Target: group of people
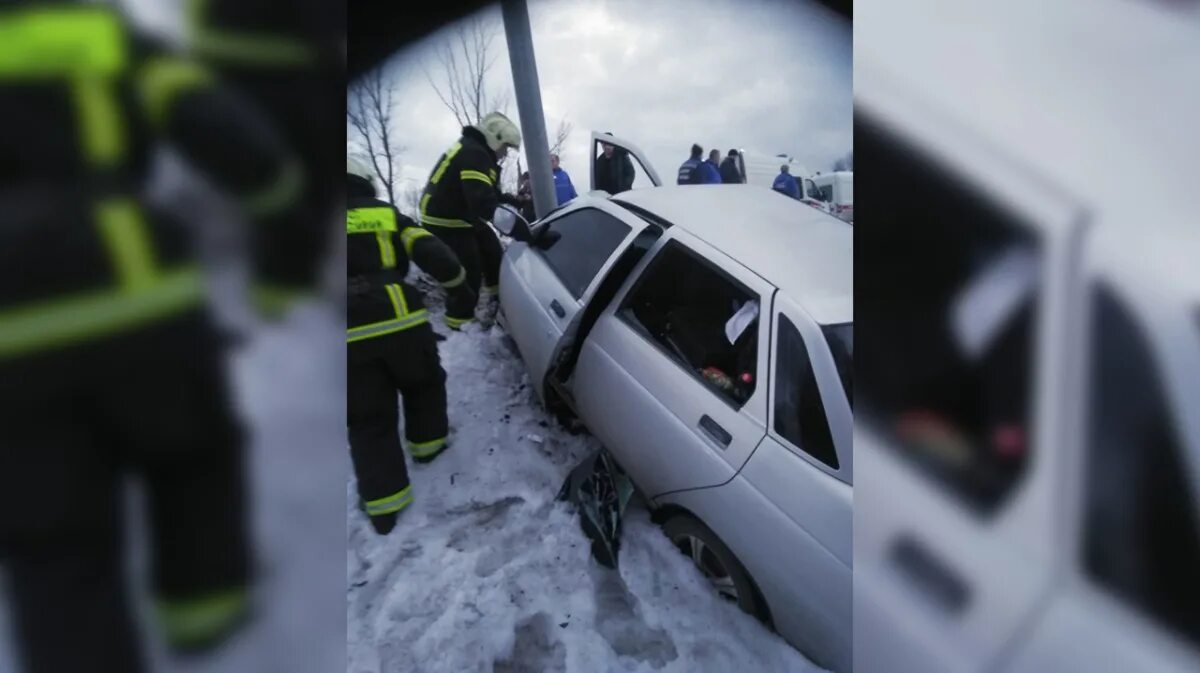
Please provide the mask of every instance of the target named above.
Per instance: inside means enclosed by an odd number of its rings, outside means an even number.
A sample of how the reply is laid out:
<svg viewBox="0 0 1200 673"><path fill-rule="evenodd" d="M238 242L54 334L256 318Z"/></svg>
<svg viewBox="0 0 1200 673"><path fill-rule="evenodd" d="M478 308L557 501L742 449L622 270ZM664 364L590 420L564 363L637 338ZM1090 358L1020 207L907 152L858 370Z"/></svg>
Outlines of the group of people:
<svg viewBox="0 0 1200 673"><path fill-rule="evenodd" d="M739 184L745 182L737 163L738 150L734 149L729 150L725 159L721 161L720 152L714 149L709 152L707 159L702 159L704 152L703 148L697 144L692 144L690 156L680 167L677 177L677 184Z"/></svg>

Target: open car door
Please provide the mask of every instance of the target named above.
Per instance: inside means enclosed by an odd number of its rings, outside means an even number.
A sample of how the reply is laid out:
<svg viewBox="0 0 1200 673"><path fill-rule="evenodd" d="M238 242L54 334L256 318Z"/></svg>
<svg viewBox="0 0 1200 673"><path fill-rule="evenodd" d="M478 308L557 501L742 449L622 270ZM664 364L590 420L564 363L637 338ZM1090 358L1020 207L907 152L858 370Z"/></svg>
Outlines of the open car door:
<svg viewBox="0 0 1200 673"><path fill-rule="evenodd" d="M637 146L626 140L604 133L593 131L591 150L592 163L590 173L590 187L591 191L602 190L612 195L632 189L661 186L662 182L657 172Z"/></svg>

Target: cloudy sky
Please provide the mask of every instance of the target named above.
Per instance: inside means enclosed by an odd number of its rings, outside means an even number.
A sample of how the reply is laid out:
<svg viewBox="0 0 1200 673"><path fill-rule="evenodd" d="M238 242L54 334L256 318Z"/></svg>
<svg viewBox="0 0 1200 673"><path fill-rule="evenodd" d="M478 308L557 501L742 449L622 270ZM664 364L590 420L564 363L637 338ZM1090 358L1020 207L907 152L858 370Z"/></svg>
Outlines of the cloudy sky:
<svg viewBox="0 0 1200 673"><path fill-rule="evenodd" d="M640 146L663 179L670 182L693 142L725 152L734 147L769 156L787 152L811 171L826 170L852 147L852 54L850 25L817 5L795 1L732 0L530 0L529 10L543 106L550 137L564 116L575 126L561 161L581 193L588 187L590 131L609 131ZM436 50L457 28L453 24L396 54L383 67L396 83L396 130L407 150L400 159L400 187L423 184L440 154L459 137L460 129L427 80L422 67L440 76ZM492 46L498 57L488 79L492 91L511 91L512 79L498 5L477 15L497 33ZM514 101L508 110L513 121L520 121Z"/></svg>

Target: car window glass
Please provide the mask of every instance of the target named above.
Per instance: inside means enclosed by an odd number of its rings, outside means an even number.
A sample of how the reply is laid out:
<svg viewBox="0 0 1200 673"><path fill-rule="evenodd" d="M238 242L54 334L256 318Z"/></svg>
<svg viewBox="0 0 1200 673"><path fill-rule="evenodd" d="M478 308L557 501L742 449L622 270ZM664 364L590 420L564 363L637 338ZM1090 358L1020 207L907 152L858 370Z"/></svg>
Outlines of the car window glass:
<svg viewBox="0 0 1200 673"><path fill-rule="evenodd" d="M1031 228L957 176L927 160L914 148L903 146L861 122L856 127L856 154L860 130L869 164L884 166L889 179L873 183L861 206L870 210L863 218L874 223L871 236L856 239L856 259L869 260L872 272L855 278L859 376L857 419L880 434L887 446L902 455L916 469L981 514L994 511L1014 489L1029 463L1034 435L1032 401L1034 342L1040 298L1041 241Z"/></svg>
<svg viewBox="0 0 1200 673"><path fill-rule="evenodd" d="M739 408L753 394L756 385L759 303L759 297L719 268L673 240L664 247L646 269L618 312L623 319L660 345L665 352L717 394Z"/></svg>
<svg viewBox="0 0 1200 673"><path fill-rule="evenodd" d="M1086 441L1087 452L1083 558L1089 577L1130 605L1200 646L1200 522L1197 518L1195 485L1188 484L1189 471L1177 425L1168 406L1159 368L1153 357L1146 335L1119 300L1105 287L1098 286L1093 301L1091 370Z"/></svg>
<svg viewBox="0 0 1200 673"><path fill-rule="evenodd" d="M548 223L541 237L549 242L538 250L551 268L575 298L581 298L594 277L632 229L628 225L616 218L595 208L585 208L567 214Z"/></svg>
<svg viewBox="0 0 1200 673"><path fill-rule="evenodd" d="M853 323L842 323L844 324L823 325L821 329L834 360L842 388L852 409L853 407Z"/></svg>
<svg viewBox="0 0 1200 673"><path fill-rule="evenodd" d="M834 470L839 469L839 462L809 352L799 331L785 315L779 314L777 357L775 378L774 430L794 445Z"/></svg>
<svg viewBox="0 0 1200 673"><path fill-rule="evenodd" d="M634 155L618 146L611 146L611 152L605 152L605 143L597 142L593 148L593 168L595 179L595 188L613 194L617 194L632 189L648 188L654 185L641 161Z"/></svg>

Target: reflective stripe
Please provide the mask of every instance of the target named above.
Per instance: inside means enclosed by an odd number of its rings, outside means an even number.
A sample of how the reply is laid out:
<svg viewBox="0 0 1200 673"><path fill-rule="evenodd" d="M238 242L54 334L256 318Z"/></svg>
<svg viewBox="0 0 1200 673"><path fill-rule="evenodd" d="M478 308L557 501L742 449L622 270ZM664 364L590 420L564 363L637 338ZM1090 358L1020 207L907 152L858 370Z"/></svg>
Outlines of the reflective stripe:
<svg viewBox="0 0 1200 673"><path fill-rule="evenodd" d="M403 290L398 284L389 284L384 287L390 298L397 318L401 318L409 314L409 312Z"/></svg>
<svg viewBox="0 0 1200 673"><path fill-rule="evenodd" d="M429 321L426 309L421 309L403 317L348 329L347 343L376 337L408 329Z"/></svg>
<svg viewBox="0 0 1200 673"><path fill-rule="evenodd" d="M437 184L449 166L451 161L461 149L461 143L456 143L447 151L437 169L432 176L430 182L433 184Z"/></svg>
<svg viewBox="0 0 1200 673"><path fill-rule="evenodd" d="M411 485L388 497L369 501L364 503L366 513L369 515L381 515L396 512L411 504L413 497Z"/></svg>
<svg viewBox="0 0 1200 673"><path fill-rule="evenodd" d="M380 253L381 263L381 267L385 269L396 267L396 256L391 233L387 231L376 231L375 234Z"/></svg>
<svg viewBox="0 0 1200 673"><path fill-rule="evenodd" d="M422 214L421 219L421 224L429 226L434 226L458 228L473 228L472 224L464 220L439 218Z"/></svg>
<svg viewBox="0 0 1200 673"><path fill-rule="evenodd" d="M245 196L241 201L244 208L252 215L269 215L280 211L292 205L297 201L304 182L304 175L301 165L298 160L292 158L285 162L275 180L265 188L255 193Z"/></svg>
<svg viewBox="0 0 1200 673"><path fill-rule="evenodd" d="M383 231L397 231L397 223L394 210L390 207L351 208L347 213L347 234Z"/></svg>
<svg viewBox="0 0 1200 673"><path fill-rule="evenodd" d="M28 307L21 307L0 311L0 358L8 357L71 344L87 338L93 338L135 327L200 305L203 298L202 277L198 269L190 267L159 275L158 280L148 287L137 291L106 289L48 301Z"/></svg>
<svg viewBox="0 0 1200 673"><path fill-rule="evenodd" d="M137 75L138 92L151 122L160 129L165 128L171 107L181 93L208 85L212 82L211 74L199 65L185 60L157 57L149 60L139 71Z"/></svg>
<svg viewBox="0 0 1200 673"><path fill-rule="evenodd" d="M481 181L489 185L493 185L493 180L487 175L481 172L473 170L464 170L460 172L460 179L464 180L468 180L468 179Z"/></svg>
<svg viewBox="0 0 1200 673"><path fill-rule="evenodd" d="M317 62L317 51L301 40L274 35L216 29L209 27L207 19L208 0L191 0L188 9L188 24L191 31L190 40L192 49L207 58L264 66L291 66L310 65Z"/></svg>
<svg viewBox="0 0 1200 673"><path fill-rule="evenodd" d="M423 442L407 442L408 448L412 456L419 458L428 456L436 453L443 449L447 443L447 437L442 437L434 440Z"/></svg>
<svg viewBox="0 0 1200 673"><path fill-rule="evenodd" d="M449 327L456 329L468 323L473 322L474 318L473 317L460 319L446 315L444 318L445 324Z"/></svg>
<svg viewBox="0 0 1200 673"><path fill-rule="evenodd" d="M94 166L105 167L115 164L124 154L124 130L113 81L104 75L83 74L74 78L72 88L78 119L80 136L88 159Z"/></svg>
<svg viewBox="0 0 1200 673"><path fill-rule="evenodd" d="M260 313L267 316L277 317L283 314L296 301L308 294L304 289L257 283L251 287L251 298L255 306Z"/></svg>
<svg viewBox="0 0 1200 673"><path fill-rule="evenodd" d="M407 227L401 233L401 237L404 248L409 257L412 258L413 254L413 247L419 238L433 236L430 232L424 229L417 227Z"/></svg>
<svg viewBox="0 0 1200 673"><path fill-rule="evenodd" d="M72 5L67 7L44 7L6 8L0 20L0 78L42 78L68 75L110 76L118 74L126 67L127 49L124 30L118 16L109 9L104 7Z"/></svg>
<svg viewBox="0 0 1200 673"><path fill-rule="evenodd" d="M442 283L441 284L443 288L450 289L458 286L465 282L466 277L464 268L460 267L460 271L452 280Z"/></svg>
<svg viewBox="0 0 1200 673"><path fill-rule="evenodd" d="M159 619L167 639L175 645L184 645L203 642L220 635L236 622L246 611L249 602L246 590L240 588L211 594L197 599L179 600L159 600L157 606Z"/></svg>
<svg viewBox="0 0 1200 673"><path fill-rule="evenodd" d="M482 291L494 294L498 293L499 289L499 285L492 285L488 286L483 286L481 289Z"/></svg>
<svg viewBox="0 0 1200 673"><path fill-rule="evenodd" d="M117 276L122 287L127 290L136 291L144 289L153 284L157 275L156 264L148 230L138 205L131 198L113 198L96 205L96 216L101 233L106 244Z"/></svg>

